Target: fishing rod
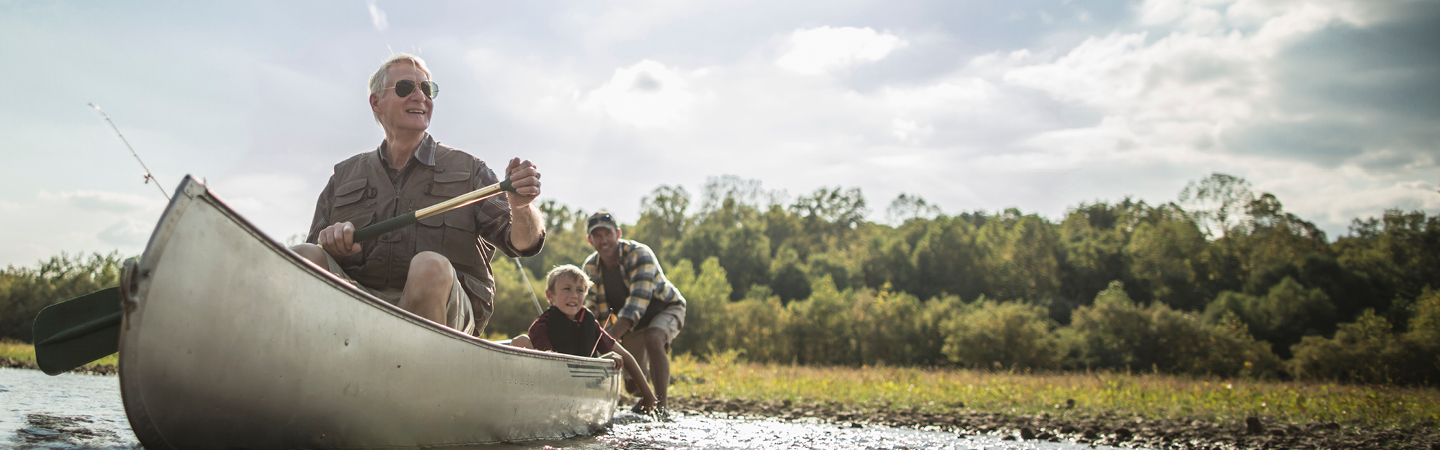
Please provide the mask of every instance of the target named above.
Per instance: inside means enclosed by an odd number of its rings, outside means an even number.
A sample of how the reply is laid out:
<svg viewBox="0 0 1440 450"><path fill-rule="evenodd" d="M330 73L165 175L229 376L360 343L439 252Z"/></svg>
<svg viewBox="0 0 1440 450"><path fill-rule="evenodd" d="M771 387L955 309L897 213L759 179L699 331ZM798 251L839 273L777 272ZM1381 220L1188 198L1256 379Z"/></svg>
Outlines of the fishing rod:
<svg viewBox="0 0 1440 450"><path fill-rule="evenodd" d="M522 275L522 279L532 295L532 300L537 310L537 314L544 314L544 311L538 301L538 297L535 292L528 276L527 271L521 263L519 257L513 258Z"/></svg>
<svg viewBox="0 0 1440 450"><path fill-rule="evenodd" d="M153 180L155 186L169 202L170 198L161 185L161 183L150 171L140 158L128 141L123 135L110 117L97 105L93 103L86 103L99 113L115 132L122 142L132 154L145 172L144 175L145 184L149 184Z"/></svg>

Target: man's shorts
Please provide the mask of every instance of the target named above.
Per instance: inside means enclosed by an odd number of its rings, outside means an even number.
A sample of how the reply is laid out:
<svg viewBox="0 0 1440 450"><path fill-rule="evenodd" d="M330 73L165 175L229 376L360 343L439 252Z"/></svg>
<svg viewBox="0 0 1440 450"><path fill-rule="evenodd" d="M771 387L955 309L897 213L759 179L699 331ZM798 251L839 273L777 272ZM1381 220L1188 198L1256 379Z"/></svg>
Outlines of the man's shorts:
<svg viewBox="0 0 1440 450"><path fill-rule="evenodd" d="M643 333L651 328L657 328L665 331L666 338L665 349L668 354L670 347L670 343L678 334L683 325L686 308L684 303L677 302L661 310L644 329L634 329L624 334L621 338L621 344L635 358L642 369L648 369L648 355L645 349Z"/></svg>
<svg viewBox="0 0 1440 450"><path fill-rule="evenodd" d="M446 321L444 325L473 336L475 327L475 320L472 306L462 287L460 279L452 265L451 269L452 283L446 307ZM329 253L325 252L328 270L345 281L390 304L398 306L404 290L396 289L377 290L363 285L354 280L340 267L338 263Z"/></svg>

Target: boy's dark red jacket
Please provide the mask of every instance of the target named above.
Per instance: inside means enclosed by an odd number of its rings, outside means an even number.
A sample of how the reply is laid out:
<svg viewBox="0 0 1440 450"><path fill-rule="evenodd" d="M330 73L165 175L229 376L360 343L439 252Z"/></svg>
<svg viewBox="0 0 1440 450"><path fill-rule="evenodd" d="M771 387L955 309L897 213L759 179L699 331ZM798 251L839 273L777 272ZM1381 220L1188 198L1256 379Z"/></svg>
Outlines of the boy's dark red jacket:
<svg viewBox="0 0 1440 450"><path fill-rule="evenodd" d="M607 353L613 350L616 341L602 329L594 316L586 308L581 308L577 318L569 318L556 307L552 306L534 321L529 329L528 334L535 349L544 351L549 350L579 356L593 357Z"/></svg>

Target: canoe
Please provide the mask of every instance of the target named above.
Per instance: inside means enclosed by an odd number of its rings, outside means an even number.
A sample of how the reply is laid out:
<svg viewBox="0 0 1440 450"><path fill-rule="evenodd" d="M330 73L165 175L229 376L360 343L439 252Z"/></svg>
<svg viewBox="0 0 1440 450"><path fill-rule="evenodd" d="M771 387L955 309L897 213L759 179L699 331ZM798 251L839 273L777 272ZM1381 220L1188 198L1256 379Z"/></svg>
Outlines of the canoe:
<svg viewBox="0 0 1440 450"><path fill-rule="evenodd" d="M198 181L188 176L180 185L138 262L126 265L119 290L123 309L119 347L119 376L124 407L135 434L146 449L235 448L415 448L561 438L590 434L608 425L616 412L622 381L613 361L520 349L479 339L418 317L363 292L315 266L257 230Z"/></svg>

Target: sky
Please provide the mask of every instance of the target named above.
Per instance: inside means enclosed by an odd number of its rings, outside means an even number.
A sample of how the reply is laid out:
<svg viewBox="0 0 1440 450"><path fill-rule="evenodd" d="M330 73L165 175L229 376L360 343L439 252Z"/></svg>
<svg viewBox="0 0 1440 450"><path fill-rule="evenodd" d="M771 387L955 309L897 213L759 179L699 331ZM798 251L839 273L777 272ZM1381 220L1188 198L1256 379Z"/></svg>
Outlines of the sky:
<svg viewBox="0 0 1440 450"><path fill-rule="evenodd" d="M707 179L732 174L795 197L831 187L860 187L876 222L900 193L919 196L948 214L1013 208L1055 219L1082 203L1113 202L1129 197L1155 204L1173 201L1187 184L1216 172L1239 176L1337 239L1354 219L1380 216L1387 208L1440 214L1440 4L1435 0L829 1L581 1L49 2L0 0L0 87L0 218L0 265L29 265L63 252L140 254L166 202L91 103L104 108L168 193L188 174L204 180L217 195L278 241L307 231L317 197L337 163L384 140L368 109L366 83L379 64L397 51L421 55L441 87L430 129L436 139L502 167L511 156L531 159L543 175L543 197L587 211L609 208L624 223L634 223L643 197L661 185L682 186L697 200Z"/></svg>

